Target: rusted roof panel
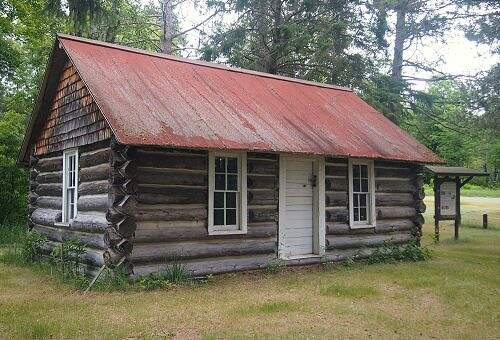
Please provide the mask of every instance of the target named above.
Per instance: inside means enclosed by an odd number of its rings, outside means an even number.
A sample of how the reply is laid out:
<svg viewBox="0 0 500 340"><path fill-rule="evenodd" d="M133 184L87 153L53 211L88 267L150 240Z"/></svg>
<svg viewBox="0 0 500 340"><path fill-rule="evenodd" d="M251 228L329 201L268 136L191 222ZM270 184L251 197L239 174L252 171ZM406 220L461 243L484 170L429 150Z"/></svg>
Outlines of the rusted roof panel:
<svg viewBox="0 0 500 340"><path fill-rule="evenodd" d="M377 158L429 163L442 162L430 150L371 107L350 90L331 86L197 62L69 36L59 36L60 43L75 65L119 141L126 144L243 150L254 150Z"/></svg>

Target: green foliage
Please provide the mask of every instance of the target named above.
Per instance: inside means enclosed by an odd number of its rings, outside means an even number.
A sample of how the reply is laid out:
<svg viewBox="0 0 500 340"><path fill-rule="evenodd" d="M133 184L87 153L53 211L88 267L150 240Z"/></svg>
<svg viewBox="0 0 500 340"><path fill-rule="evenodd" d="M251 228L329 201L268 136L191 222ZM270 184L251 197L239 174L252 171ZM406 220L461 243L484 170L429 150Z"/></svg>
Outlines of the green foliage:
<svg viewBox="0 0 500 340"><path fill-rule="evenodd" d="M175 262L169 265L168 265L164 272L164 278L169 282L178 284L179 283L184 283L188 281L189 277L189 275L186 268L182 263Z"/></svg>
<svg viewBox="0 0 500 340"><path fill-rule="evenodd" d="M265 268L267 274L275 274L277 273L283 268L284 264L279 260L270 260L272 261L268 261Z"/></svg>
<svg viewBox="0 0 500 340"><path fill-rule="evenodd" d="M140 278L137 282L137 284L141 290L149 291L166 288L167 287L171 284L169 280L164 276L160 274L151 274L151 275L144 277Z"/></svg>
<svg viewBox="0 0 500 340"><path fill-rule="evenodd" d="M9 224L0 226L0 246L5 245L10 245L15 244L20 242L24 236L28 231L25 225L17 224Z"/></svg>
<svg viewBox="0 0 500 340"><path fill-rule="evenodd" d="M369 264L380 263L390 263L408 261L416 262L417 261L423 261L430 257L430 252L427 248L419 246L414 240L402 246L388 243L386 243L381 246L377 247L368 260Z"/></svg>
<svg viewBox="0 0 500 340"><path fill-rule="evenodd" d="M64 276L73 276L78 275L81 271L80 264L81 266L81 256L85 253L85 249L84 245L81 241L77 240L70 240L59 243L52 251L50 258L56 269Z"/></svg>
<svg viewBox="0 0 500 340"><path fill-rule="evenodd" d="M3 114L0 113L0 181L2 184L0 186L0 225L15 224L21 222L26 214L27 190L27 172L16 165L17 154L23 138L25 119L23 116L13 111L8 111ZM0 232L2 232L3 227L0 227Z"/></svg>
<svg viewBox="0 0 500 340"><path fill-rule="evenodd" d="M43 243L47 241L46 237L42 235L35 231L31 231L26 233L23 239L22 238L21 250L20 254L23 261L27 263L32 263L40 260L43 254L42 249Z"/></svg>
<svg viewBox="0 0 500 340"><path fill-rule="evenodd" d="M296 1L252 0L245 1L232 0L228 1L209 2L214 7L223 7L239 19L227 25L222 17L215 31L201 49L201 57L206 60L226 60L230 65L277 74L286 75L325 82L356 87L364 77L368 61L363 54L352 50L355 46L364 44L363 27L359 22L358 1L347 1L323 2L314 0L303 2ZM355 26L357 31L353 32Z"/></svg>

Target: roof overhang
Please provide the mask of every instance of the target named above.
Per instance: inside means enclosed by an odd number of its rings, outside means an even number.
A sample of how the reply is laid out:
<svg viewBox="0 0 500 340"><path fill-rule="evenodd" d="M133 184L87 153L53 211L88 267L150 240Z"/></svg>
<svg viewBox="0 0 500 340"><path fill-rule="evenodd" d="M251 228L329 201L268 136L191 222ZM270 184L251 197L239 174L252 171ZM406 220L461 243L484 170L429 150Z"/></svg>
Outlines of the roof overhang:
<svg viewBox="0 0 500 340"><path fill-rule="evenodd" d="M429 165L425 167L427 171L431 173L440 177L460 177L481 176L489 176L488 172L478 170L462 167L435 166Z"/></svg>

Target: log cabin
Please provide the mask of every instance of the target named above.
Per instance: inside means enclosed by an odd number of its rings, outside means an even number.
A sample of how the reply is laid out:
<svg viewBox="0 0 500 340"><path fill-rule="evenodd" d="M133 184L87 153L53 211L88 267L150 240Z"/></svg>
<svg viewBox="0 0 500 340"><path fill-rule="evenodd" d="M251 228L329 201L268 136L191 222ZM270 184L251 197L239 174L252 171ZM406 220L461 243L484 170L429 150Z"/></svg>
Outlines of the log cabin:
<svg viewBox="0 0 500 340"><path fill-rule="evenodd" d="M174 261L182 263L191 276L262 268L278 260L287 266L369 257L375 247L385 243L401 244L420 239L424 213L422 164L442 162L438 157L347 88L201 62L65 35L57 35L37 102L29 122L18 162L30 168L28 225L47 237L46 252L64 240L77 239L85 245L86 252L82 257L86 272L91 274L104 264L112 267L120 262L134 277L162 271Z"/></svg>

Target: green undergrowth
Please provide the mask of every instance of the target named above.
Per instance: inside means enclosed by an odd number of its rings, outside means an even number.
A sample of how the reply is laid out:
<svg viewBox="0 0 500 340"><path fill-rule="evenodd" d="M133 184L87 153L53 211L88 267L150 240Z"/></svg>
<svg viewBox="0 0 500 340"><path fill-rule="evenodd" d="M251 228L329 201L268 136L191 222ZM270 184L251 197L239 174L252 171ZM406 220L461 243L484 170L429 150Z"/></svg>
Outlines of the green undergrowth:
<svg viewBox="0 0 500 340"><path fill-rule="evenodd" d="M413 262L423 261L431 257L431 253L428 248L421 246L415 241L412 241L402 246L388 243L384 243L384 244L376 248L372 254L368 259L368 263L372 264L379 263Z"/></svg>
<svg viewBox="0 0 500 340"><path fill-rule="evenodd" d="M70 240L60 243L50 254L44 253L43 248L46 238L35 231L24 233L16 242L4 248L0 255L0 262L31 268L35 271L49 276L62 282L70 284L80 291L86 289L90 283L90 278L82 274L82 268L81 257L85 250L83 244L75 240ZM129 275L120 268L111 269L107 268L103 271L91 289L95 291L109 292L118 291L148 291L166 289L178 284L196 284L205 282L207 280L194 280L190 278L184 265L170 258L168 267L161 272L138 278L131 279ZM431 255L428 249L420 246L414 241L402 246L387 243L376 248L370 258L361 262L372 264L379 263L392 263L408 261L423 261ZM357 260L358 256L354 256L338 265L328 262L323 263L324 269L337 268L344 269L352 266ZM276 274L281 272L284 265L282 261L276 260L268 263L266 267L266 274ZM343 294L339 287L337 287L338 293Z"/></svg>
<svg viewBox="0 0 500 340"><path fill-rule="evenodd" d="M72 285L78 290L85 290L91 282L91 278L83 274L83 265L81 258L85 251L84 245L79 240L69 240L59 243L50 253L44 252L43 244L47 241L46 237L35 231L22 230L9 240L14 241L7 243L0 248L0 262L6 264L29 268L39 274L48 276L61 282ZM197 284L207 280L192 280L189 276L184 265L173 261L168 262L172 262L164 271L134 280L124 271L120 268L105 268L91 288L95 291L111 292L116 291L148 291L158 289L164 289L174 285L193 283Z"/></svg>

